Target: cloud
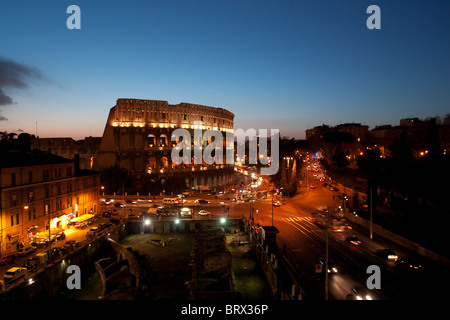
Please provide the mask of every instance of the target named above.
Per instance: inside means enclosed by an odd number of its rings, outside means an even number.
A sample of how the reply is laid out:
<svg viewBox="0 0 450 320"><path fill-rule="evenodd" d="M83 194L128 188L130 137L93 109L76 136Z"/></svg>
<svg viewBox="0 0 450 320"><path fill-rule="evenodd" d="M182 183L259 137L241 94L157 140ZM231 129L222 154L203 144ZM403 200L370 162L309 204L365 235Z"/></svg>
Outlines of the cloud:
<svg viewBox="0 0 450 320"><path fill-rule="evenodd" d="M5 89L9 88L25 90L29 87L29 80L35 79L42 80L43 76L41 72L35 68L20 64L4 58L0 57L0 107L14 104L14 101L12 97L5 93ZM0 115L0 121L5 121L8 119L5 117Z"/></svg>

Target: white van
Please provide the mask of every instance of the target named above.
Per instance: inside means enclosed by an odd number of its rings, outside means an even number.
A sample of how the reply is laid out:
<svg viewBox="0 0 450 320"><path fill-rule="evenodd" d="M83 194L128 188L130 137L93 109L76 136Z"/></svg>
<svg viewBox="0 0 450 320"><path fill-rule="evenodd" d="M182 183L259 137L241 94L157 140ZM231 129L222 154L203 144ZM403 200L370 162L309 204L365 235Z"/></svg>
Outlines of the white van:
<svg viewBox="0 0 450 320"><path fill-rule="evenodd" d="M172 198L164 198L163 201L164 205L178 205L179 203L179 198L175 198L176 197Z"/></svg>

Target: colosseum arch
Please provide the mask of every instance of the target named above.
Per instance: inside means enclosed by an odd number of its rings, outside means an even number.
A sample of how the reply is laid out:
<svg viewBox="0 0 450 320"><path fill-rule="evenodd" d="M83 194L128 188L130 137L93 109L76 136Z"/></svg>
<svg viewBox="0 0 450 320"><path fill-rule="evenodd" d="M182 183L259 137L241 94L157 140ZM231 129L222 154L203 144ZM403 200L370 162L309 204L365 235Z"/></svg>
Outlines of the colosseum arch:
<svg viewBox="0 0 450 320"><path fill-rule="evenodd" d="M157 162L156 158L152 156L153 157L149 157L147 163L147 169L149 170L153 170L157 168Z"/></svg>
<svg viewBox="0 0 450 320"><path fill-rule="evenodd" d="M156 146L156 139L155 135L151 134L149 134L147 138L148 147L149 146L151 147Z"/></svg>
<svg viewBox="0 0 450 320"><path fill-rule="evenodd" d="M164 156L164 158L163 156L160 160L161 168L164 168L165 169L169 167L169 160L168 158Z"/></svg>
<svg viewBox="0 0 450 320"><path fill-rule="evenodd" d="M168 145L168 138L166 134L161 134L159 138L159 146L164 147Z"/></svg>

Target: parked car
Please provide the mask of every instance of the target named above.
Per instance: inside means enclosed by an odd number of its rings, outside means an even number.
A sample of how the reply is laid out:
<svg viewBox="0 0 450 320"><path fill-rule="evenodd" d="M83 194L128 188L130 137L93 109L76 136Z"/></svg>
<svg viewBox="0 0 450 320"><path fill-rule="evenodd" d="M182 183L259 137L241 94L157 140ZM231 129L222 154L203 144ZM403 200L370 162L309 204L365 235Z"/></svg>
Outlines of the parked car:
<svg viewBox="0 0 450 320"><path fill-rule="evenodd" d="M48 240L49 239L40 239L31 243L33 244L32 245L38 248L47 247L49 243Z"/></svg>
<svg viewBox="0 0 450 320"><path fill-rule="evenodd" d="M27 246L20 248L17 250L17 254L22 257L26 256L36 251L37 249L36 247L32 246Z"/></svg>
<svg viewBox="0 0 450 320"><path fill-rule="evenodd" d="M65 248L68 250L73 250L78 247L80 246L80 245L79 241L74 240L70 240L65 242L64 247Z"/></svg>
<svg viewBox="0 0 450 320"><path fill-rule="evenodd" d="M23 265L22 267L26 268L28 271L32 271L36 269L37 268L39 264L39 260L35 257L31 258L29 258Z"/></svg>
<svg viewBox="0 0 450 320"><path fill-rule="evenodd" d="M98 228L99 227L92 227L87 233L88 236L92 236L96 234L100 231Z"/></svg>
<svg viewBox="0 0 450 320"><path fill-rule="evenodd" d="M5 283L9 283L20 278L24 276L26 271L27 271L27 268L21 267L14 267L7 270L4 276L4 281Z"/></svg>
<svg viewBox="0 0 450 320"><path fill-rule="evenodd" d="M62 247L53 247L51 251L51 258L54 259L58 257L62 254L63 255L67 253L69 251L66 248Z"/></svg>
<svg viewBox="0 0 450 320"><path fill-rule="evenodd" d="M100 224L103 228L104 229L106 229L112 226L113 224L113 223L109 221L110 222L107 222Z"/></svg>
<svg viewBox="0 0 450 320"><path fill-rule="evenodd" d="M56 239L57 241L62 240L66 238L66 236L64 232L62 232L56 235Z"/></svg>
<svg viewBox="0 0 450 320"><path fill-rule="evenodd" d="M113 224L117 224L120 223L120 220L115 218L110 218L109 221L110 222Z"/></svg>
<svg viewBox="0 0 450 320"><path fill-rule="evenodd" d="M0 266L6 265L6 264L14 262L16 258L16 255L15 254L12 254L4 256L0 259Z"/></svg>

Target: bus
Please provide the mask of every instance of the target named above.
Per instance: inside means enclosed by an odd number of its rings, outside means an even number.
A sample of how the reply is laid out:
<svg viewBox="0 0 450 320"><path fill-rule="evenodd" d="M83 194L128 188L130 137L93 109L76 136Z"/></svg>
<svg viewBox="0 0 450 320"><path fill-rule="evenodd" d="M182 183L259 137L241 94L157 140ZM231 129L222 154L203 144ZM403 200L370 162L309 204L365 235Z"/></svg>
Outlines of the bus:
<svg viewBox="0 0 450 320"><path fill-rule="evenodd" d="M339 218L331 216L332 217L328 217L328 223L327 222L327 212L325 211L313 211L312 214L312 221L321 226L326 227L327 225L328 224L331 230L335 232L341 232L345 231L348 227L346 220L343 218Z"/></svg>

